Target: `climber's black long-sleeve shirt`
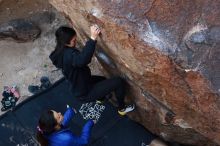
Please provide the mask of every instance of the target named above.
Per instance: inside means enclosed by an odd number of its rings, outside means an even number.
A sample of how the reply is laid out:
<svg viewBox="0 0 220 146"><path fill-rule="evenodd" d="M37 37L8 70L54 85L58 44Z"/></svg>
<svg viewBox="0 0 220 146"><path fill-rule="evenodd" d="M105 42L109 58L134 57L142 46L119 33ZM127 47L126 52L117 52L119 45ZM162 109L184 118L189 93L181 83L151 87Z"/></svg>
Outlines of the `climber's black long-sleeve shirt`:
<svg viewBox="0 0 220 146"><path fill-rule="evenodd" d="M72 87L72 91L75 97L86 95L90 87L90 83L89 83L91 76L91 72L89 67L88 66L88 65L91 61L95 49L96 41L89 39L86 43L85 47L83 48L81 52L75 48L67 48L64 50L63 59L63 66L62 70L64 75L67 79L67 80L71 82Z"/></svg>

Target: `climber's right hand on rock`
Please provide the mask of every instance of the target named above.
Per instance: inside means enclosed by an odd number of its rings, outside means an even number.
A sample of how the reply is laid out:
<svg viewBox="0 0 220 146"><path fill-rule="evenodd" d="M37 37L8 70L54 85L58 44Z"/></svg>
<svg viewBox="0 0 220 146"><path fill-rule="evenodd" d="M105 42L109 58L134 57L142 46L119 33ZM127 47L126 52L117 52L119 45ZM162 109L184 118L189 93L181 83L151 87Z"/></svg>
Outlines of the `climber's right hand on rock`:
<svg viewBox="0 0 220 146"><path fill-rule="evenodd" d="M98 25L92 25L90 28L91 34L91 38L92 40L96 40L101 31L101 30Z"/></svg>

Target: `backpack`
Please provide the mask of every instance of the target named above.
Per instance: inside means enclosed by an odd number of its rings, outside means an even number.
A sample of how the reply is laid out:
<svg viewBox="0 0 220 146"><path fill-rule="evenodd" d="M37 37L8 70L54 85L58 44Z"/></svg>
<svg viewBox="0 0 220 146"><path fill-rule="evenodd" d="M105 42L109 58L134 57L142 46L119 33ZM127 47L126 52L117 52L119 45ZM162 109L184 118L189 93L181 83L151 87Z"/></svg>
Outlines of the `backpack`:
<svg viewBox="0 0 220 146"><path fill-rule="evenodd" d="M1 111L5 111L13 107L15 107L16 103L18 100L20 96L16 88L16 86L11 87L5 86L4 85L4 90L2 94L3 97L1 101L2 105Z"/></svg>

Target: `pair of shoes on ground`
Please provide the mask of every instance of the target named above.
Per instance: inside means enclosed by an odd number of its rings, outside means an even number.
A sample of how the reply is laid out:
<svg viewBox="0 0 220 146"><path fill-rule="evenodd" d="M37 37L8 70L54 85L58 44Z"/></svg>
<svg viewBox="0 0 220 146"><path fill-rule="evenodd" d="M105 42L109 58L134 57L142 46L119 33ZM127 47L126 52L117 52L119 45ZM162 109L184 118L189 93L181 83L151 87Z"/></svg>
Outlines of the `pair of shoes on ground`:
<svg viewBox="0 0 220 146"><path fill-rule="evenodd" d="M32 93L32 94L36 94L39 93L44 90L48 88L52 85L48 77L43 76L43 78L42 76L40 80L41 84L40 86L36 85L29 85L28 87L28 91Z"/></svg>
<svg viewBox="0 0 220 146"><path fill-rule="evenodd" d="M135 109L135 105L133 104L129 104L131 105L126 105L125 108L124 108L120 110L118 110L118 113L122 116L126 115L127 113L133 111Z"/></svg>

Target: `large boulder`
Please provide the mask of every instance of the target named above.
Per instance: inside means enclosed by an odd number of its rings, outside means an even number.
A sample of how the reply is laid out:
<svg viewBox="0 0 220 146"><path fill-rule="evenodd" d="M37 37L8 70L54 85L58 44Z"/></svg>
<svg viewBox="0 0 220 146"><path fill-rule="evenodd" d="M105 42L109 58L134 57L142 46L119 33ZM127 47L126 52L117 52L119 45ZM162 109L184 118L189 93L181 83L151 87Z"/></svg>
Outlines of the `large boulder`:
<svg viewBox="0 0 220 146"><path fill-rule="evenodd" d="M56 15L55 17L56 14L54 12L50 11L39 11L41 12L37 12L31 15L28 19L30 21L36 25L39 26L46 24L47 26L47 24L51 24L55 19Z"/></svg>
<svg viewBox="0 0 220 146"><path fill-rule="evenodd" d="M32 41L36 39L40 34L41 32L40 28L31 22L31 21L23 19L14 19L2 24L0 24L0 40L5 39L13 39L19 42L23 42Z"/></svg>
<svg viewBox="0 0 220 146"><path fill-rule="evenodd" d="M73 26L77 31L79 38L83 43L89 35L89 25L96 23L103 28L101 37L99 41L96 56L108 72L112 74L118 74L125 78L129 84L128 96L130 100L135 101L138 108L130 116L139 122L151 131L169 141L174 141L186 144L197 145L220 145L220 101L219 97L220 89L220 59L219 55L220 51L220 1L216 0L185 0L183 1L147 0L65 0L50 0L51 4L67 16L72 22Z"/></svg>

